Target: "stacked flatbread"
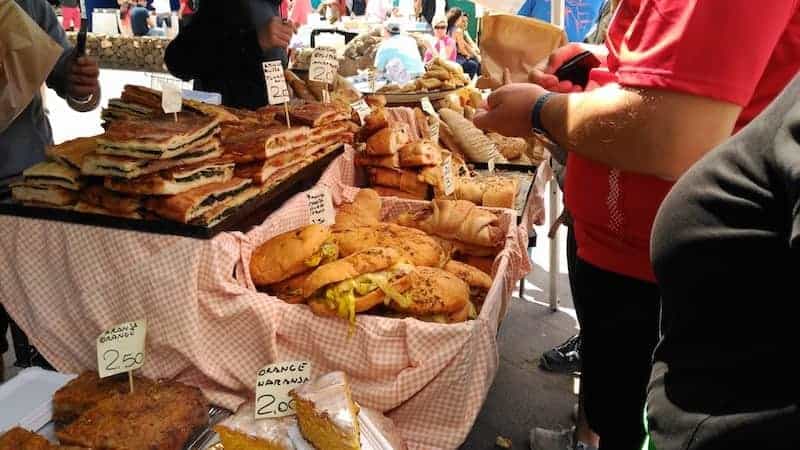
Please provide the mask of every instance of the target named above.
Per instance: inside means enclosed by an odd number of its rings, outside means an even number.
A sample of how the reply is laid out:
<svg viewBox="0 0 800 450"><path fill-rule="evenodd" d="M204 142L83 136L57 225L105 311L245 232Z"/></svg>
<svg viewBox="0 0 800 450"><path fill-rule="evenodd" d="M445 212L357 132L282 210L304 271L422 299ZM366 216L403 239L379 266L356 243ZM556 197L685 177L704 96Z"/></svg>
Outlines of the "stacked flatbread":
<svg viewBox="0 0 800 450"><path fill-rule="evenodd" d="M250 122L224 125L222 133L222 145L225 155L236 163L236 177L252 180L263 191L267 190L336 148L343 143L352 144L356 126L350 119L350 114L336 105L305 102L295 102L290 107L290 116L291 128L278 120L285 120L285 114L282 107L266 107L256 111L262 119L261 123Z"/></svg>

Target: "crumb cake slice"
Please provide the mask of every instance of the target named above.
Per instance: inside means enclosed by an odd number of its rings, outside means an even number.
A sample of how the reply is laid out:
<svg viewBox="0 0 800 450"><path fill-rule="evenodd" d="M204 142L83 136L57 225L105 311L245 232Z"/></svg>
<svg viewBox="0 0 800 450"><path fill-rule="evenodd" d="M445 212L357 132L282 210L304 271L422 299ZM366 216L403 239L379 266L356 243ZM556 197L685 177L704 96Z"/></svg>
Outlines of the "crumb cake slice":
<svg viewBox="0 0 800 450"><path fill-rule="evenodd" d="M15 427L0 435L0 450L83 450L82 448L76 447L59 446L51 443L44 437L20 427Z"/></svg>
<svg viewBox="0 0 800 450"><path fill-rule="evenodd" d="M254 420L254 403L246 403L239 408L235 414L227 418L213 428L219 435L225 450L314 450L311 446L303 439L294 416L272 419Z"/></svg>
<svg viewBox="0 0 800 450"><path fill-rule="evenodd" d="M360 409L353 401L349 384L346 375L342 372L332 372L310 383L301 386L292 390L290 394L295 401L295 406L300 429L304 436L318 450L361 450L358 415Z"/></svg>
<svg viewBox="0 0 800 450"><path fill-rule="evenodd" d="M96 372L88 371L71 381L54 394L52 403L53 407L53 419L58 429L76 420L81 414L95 406L99 402L115 395L127 393L130 389L127 373L101 379ZM153 383L150 379L134 376L136 389L150 387Z"/></svg>

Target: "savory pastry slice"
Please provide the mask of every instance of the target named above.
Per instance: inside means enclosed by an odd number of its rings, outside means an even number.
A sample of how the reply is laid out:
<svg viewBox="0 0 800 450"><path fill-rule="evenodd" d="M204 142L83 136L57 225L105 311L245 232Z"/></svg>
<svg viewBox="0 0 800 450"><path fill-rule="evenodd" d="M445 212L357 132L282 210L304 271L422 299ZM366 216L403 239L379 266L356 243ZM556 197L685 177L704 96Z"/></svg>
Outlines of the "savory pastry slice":
<svg viewBox="0 0 800 450"><path fill-rule="evenodd" d="M117 192L140 195L175 195L207 184L224 182L229 180L233 177L234 163L230 158L221 157L192 164L179 166L141 177L130 179L111 177L106 177L104 183L106 188Z"/></svg>
<svg viewBox="0 0 800 450"><path fill-rule="evenodd" d="M477 306L479 311L492 284L492 278L480 269L459 261L451 260L444 265L444 270L455 275L467 284L470 289L470 299L473 304Z"/></svg>
<svg viewBox="0 0 800 450"><path fill-rule="evenodd" d="M303 286L303 294L314 313L324 316L336 316L349 320L351 324L355 324L355 313L366 311L383 302L387 297L396 298L407 282L407 275L414 267L405 263L400 252L394 249L385 247L371 247L330 263L318 267L306 280ZM404 299L398 296L398 301L403 303Z"/></svg>
<svg viewBox="0 0 800 450"><path fill-rule="evenodd" d="M334 237L338 244L342 256L347 256L371 247L389 247L400 251L404 259L417 266L441 267L446 261L446 256L443 250L434 238L419 230L390 223L378 223L373 225L352 227L334 230Z"/></svg>
<svg viewBox="0 0 800 450"><path fill-rule="evenodd" d="M298 304L305 303L305 299L303 296L302 287L308 277L310 276L311 272L310 271L299 274L283 281L268 285L264 289L267 293L282 300L287 303L292 304Z"/></svg>
<svg viewBox="0 0 800 450"><path fill-rule="evenodd" d="M80 189L82 185L82 181L80 178L80 172L72 167L56 162L46 161L34 165L28 168L23 171L23 180L26 185L45 186L57 186L62 188L76 191Z"/></svg>
<svg viewBox="0 0 800 450"><path fill-rule="evenodd" d="M315 102L302 102L294 105L290 108L290 117L293 123L301 124L311 127L318 127L324 124L347 120L350 120L350 114L346 111L332 104L328 104Z"/></svg>
<svg viewBox="0 0 800 450"><path fill-rule="evenodd" d="M135 212L126 213L114 211L79 200L73 207L74 211L82 213L110 216L132 219L142 219L141 213Z"/></svg>
<svg viewBox="0 0 800 450"><path fill-rule="evenodd" d="M58 145L48 147L45 152L47 157L79 171L83 163L84 158L88 155L94 153L97 147L96 139L100 136L94 136L92 137L84 137L66 141Z"/></svg>
<svg viewBox="0 0 800 450"><path fill-rule="evenodd" d="M306 442L301 433L295 416L288 416L280 418L255 420L255 405L250 402L240 406L236 413L228 417L213 428L219 435L222 444L225 450L313 450L312 446Z"/></svg>
<svg viewBox="0 0 800 450"><path fill-rule="evenodd" d="M408 133L405 127L389 127L381 129L367 139L367 144L365 152L367 156L372 156L391 155L397 153L398 150L409 141Z"/></svg>
<svg viewBox="0 0 800 450"><path fill-rule="evenodd" d="M74 421L82 414L92 408L98 403L115 395L129 392L129 383L127 373L100 379L96 371L88 371L82 373L54 393L52 402L53 412L53 420L58 428ZM135 384L139 390L153 385L152 380L134 375Z"/></svg>
<svg viewBox="0 0 800 450"><path fill-rule="evenodd" d="M91 185L82 189L79 195L79 202L74 206L74 211L105 215L110 215L129 218L141 219L139 211L142 207L141 197L121 194L104 188L98 185Z"/></svg>
<svg viewBox="0 0 800 450"><path fill-rule="evenodd" d="M356 155L355 161L356 165L366 167L380 167L392 169L400 167L400 158L398 154L375 156L368 156L360 153Z"/></svg>
<svg viewBox="0 0 800 450"><path fill-rule="evenodd" d="M192 223L202 225L207 227L211 227L223 221L233 214L238 208L242 206L250 200L256 197L262 190L255 186L251 186L217 203L199 217L192 221Z"/></svg>
<svg viewBox="0 0 800 450"><path fill-rule="evenodd" d="M409 280L407 289L403 290L398 298L392 298L388 305L389 308L398 312L408 314L423 320L450 323L463 317L463 310L469 303L469 288L467 284L456 276L442 269L426 267L416 267L408 275Z"/></svg>
<svg viewBox="0 0 800 450"><path fill-rule="evenodd" d="M98 449L120 450L132 449L182 450L194 433L208 425L208 403L199 389L175 382L163 382L144 387L138 386L133 393L117 394L99 401L96 405L84 412L72 423L56 431L56 435L62 444Z"/></svg>
<svg viewBox="0 0 800 450"><path fill-rule="evenodd" d="M309 141L309 129L305 127L296 127L288 128L284 125L271 125L267 127L257 126L244 127L241 132L231 133L227 136L223 136L222 146L226 155L231 155L237 163L244 163L266 159L282 153L305 146Z"/></svg>
<svg viewBox="0 0 800 450"><path fill-rule="evenodd" d="M371 185L391 187L421 197L427 196L429 188L425 182L419 180L417 173L412 171L399 169L388 169L380 167L368 167L367 172Z"/></svg>
<svg viewBox="0 0 800 450"><path fill-rule="evenodd" d="M380 222L381 216L382 202L377 192L371 189L361 189L356 195L352 203L342 203L337 210L334 229L342 229L360 226L367 226L376 225Z"/></svg>
<svg viewBox="0 0 800 450"><path fill-rule="evenodd" d="M120 120L111 122L105 134L97 140L98 146L97 153L118 156L125 156L146 159L166 159L175 157L197 149L212 139L214 134L218 132L219 120L215 118L188 112L177 113L178 120L176 122L173 115L163 115L134 120Z"/></svg>
<svg viewBox="0 0 800 450"><path fill-rule="evenodd" d="M312 270L320 265L336 260L339 254L338 246L333 239L329 227L313 224L302 228L281 234L272 238L256 248L251 257L250 266L251 276L256 286L266 286L286 280L296 275Z"/></svg>
<svg viewBox="0 0 800 450"><path fill-rule="evenodd" d="M323 125L310 130L309 137L312 142L324 142L331 137L343 134L344 133L356 133L358 130L358 126L354 123L350 121L341 121Z"/></svg>
<svg viewBox="0 0 800 450"><path fill-rule="evenodd" d="M150 197L145 203L145 208L164 218L184 223L189 223L199 218L217 205L229 202L237 195L246 190L252 183L250 179L233 178L225 182L208 184L173 196Z"/></svg>
<svg viewBox="0 0 800 450"><path fill-rule="evenodd" d="M219 141L216 139L212 139L196 147L192 150L174 158L159 160L134 158L125 156L117 156L93 153L86 156L82 162L81 171L82 175L103 176L130 179L183 165L192 164L219 157L222 153Z"/></svg>
<svg viewBox="0 0 800 450"><path fill-rule="evenodd" d="M401 225L419 229L429 234L434 234L443 238L480 246L497 248L505 235L499 226L499 218L494 213L480 208L470 202L462 200L454 200L436 199L431 202L431 209L425 208L415 212L404 213L397 217L396 222Z"/></svg>
<svg viewBox="0 0 800 450"><path fill-rule="evenodd" d="M290 394L295 401L298 424L303 435L316 449L337 450L361 450L361 444L359 418L359 408L353 400L349 382L344 372L337 371L325 375L312 382L300 386L292 390Z"/></svg>
<svg viewBox="0 0 800 450"><path fill-rule="evenodd" d="M476 256L462 253L456 257L458 261L478 269L490 277L493 275L493 268L495 259L495 255L487 256Z"/></svg>
<svg viewBox="0 0 800 450"><path fill-rule="evenodd" d="M74 205L78 198L78 192L53 185L44 186L32 185L21 183L11 185L12 197L16 200L28 204L34 204L37 206L55 206L60 207Z"/></svg>
<svg viewBox="0 0 800 450"><path fill-rule="evenodd" d="M263 184L274 174L282 169L289 167L302 161L307 157L309 152L316 150L316 146L301 147L278 154L265 160L237 164L235 171L236 176L240 178L249 178L258 184ZM227 153L226 156L234 156Z"/></svg>
<svg viewBox="0 0 800 450"><path fill-rule="evenodd" d="M422 141L407 144L399 149L399 161L401 167L438 166L442 163L442 153L440 148L436 145L430 142Z"/></svg>
<svg viewBox="0 0 800 450"><path fill-rule="evenodd" d="M375 185L371 187L382 197L395 197L404 199L415 200L427 200L427 192L414 194L405 192L401 190L389 187Z"/></svg>
<svg viewBox="0 0 800 450"><path fill-rule="evenodd" d="M80 447L63 446L52 444L42 436L17 426L9 430L4 433L0 434L0 450L86 450Z"/></svg>
<svg viewBox="0 0 800 450"><path fill-rule="evenodd" d="M124 101L121 99L110 99L107 107L102 109L101 114L101 120L105 122L110 122L116 120L134 120L160 114L161 108L156 109L134 103Z"/></svg>

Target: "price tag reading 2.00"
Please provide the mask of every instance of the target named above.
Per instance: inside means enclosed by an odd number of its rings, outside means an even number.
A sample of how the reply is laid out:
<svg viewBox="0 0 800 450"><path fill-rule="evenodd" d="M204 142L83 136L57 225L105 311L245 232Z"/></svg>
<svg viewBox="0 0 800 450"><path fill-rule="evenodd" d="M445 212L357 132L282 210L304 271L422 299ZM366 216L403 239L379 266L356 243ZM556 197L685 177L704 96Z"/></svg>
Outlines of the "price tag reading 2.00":
<svg viewBox="0 0 800 450"><path fill-rule="evenodd" d="M273 364L267 366L258 371L256 387L255 414L255 419L276 418L295 414L294 400L288 393L293 389L310 381L311 369L311 363L307 361L291 361Z"/></svg>
<svg viewBox="0 0 800 450"><path fill-rule="evenodd" d="M117 325L102 333L97 339L97 349L98 371L101 378L132 371L142 367L145 360L145 341L147 328L145 319L140 321L129 322Z"/></svg>
<svg viewBox="0 0 800 450"><path fill-rule="evenodd" d="M329 84L333 84L339 68L339 64L336 49L329 47L319 47L314 49L311 58L309 68L309 80Z"/></svg>
<svg viewBox="0 0 800 450"><path fill-rule="evenodd" d="M262 63L266 86L267 90L268 102L271 105L286 103L290 101L290 97L283 68L281 61L267 61Z"/></svg>

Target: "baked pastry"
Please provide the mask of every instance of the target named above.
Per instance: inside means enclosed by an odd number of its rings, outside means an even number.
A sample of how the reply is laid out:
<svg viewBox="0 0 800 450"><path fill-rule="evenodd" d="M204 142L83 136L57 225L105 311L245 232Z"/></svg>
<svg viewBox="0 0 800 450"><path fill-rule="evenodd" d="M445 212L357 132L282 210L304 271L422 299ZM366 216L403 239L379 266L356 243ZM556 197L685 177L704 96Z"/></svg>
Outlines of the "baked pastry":
<svg viewBox="0 0 800 450"><path fill-rule="evenodd" d="M470 289L470 301L477 307L479 311L492 284L492 278L480 269L458 261L450 260L444 265L444 270L455 275L467 284Z"/></svg>
<svg viewBox="0 0 800 450"><path fill-rule="evenodd" d="M342 229L360 226L364 226L377 225L380 221L381 215L382 202L377 192L372 189L361 189L356 195L353 202L340 205L337 211L335 222L334 229Z"/></svg>
<svg viewBox="0 0 800 450"><path fill-rule="evenodd" d="M164 218L184 223L189 223L198 219L202 221L202 215L220 205L228 206L237 202L237 195L245 192L252 183L250 179L233 178L225 182L208 184L173 196L152 197L145 201L145 208ZM247 191L248 195L253 191Z"/></svg>
<svg viewBox="0 0 800 450"><path fill-rule="evenodd" d="M80 415L94 407L101 401L118 394L123 394L129 392L129 383L127 373L100 379L95 371L86 371L55 392L52 402L53 412L53 419L57 427L66 425L77 419ZM134 376L135 386L139 389L144 389L154 385L152 381L146 378Z"/></svg>
<svg viewBox="0 0 800 450"><path fill-rule="evenodd" d="M217 202L197 218L191 222L208 227L212 227L226 219L240 207L258 195L261 191L260 187L250 186L242 190L234 193L229 197Z"/></svg>
<svg viewBox="0 0 800 450"><path fill-rule="evenodd" d="M80 172L72 167L57 162L45 161L34 165L28 168L23 171L23 180L26 185L45 186L57 186L62 188L76 191L80 189L82 185L82 180L80 180Z"/></svg>
<svg viewBox="0 0 800 450"><path fill-rule="evenodd" d="M70 206L75 204L78 198L78 193L73 190L66 189L62 187L51 185L46 186L30 185L23 183L11 184L12 197L16 200L28 204L38 204L42 206Z"/></svg>
<svg viewBox="0 0 800 450"><path fill-rule="evenodd" d="M105 210L115 214L126 216L132 214L136 214L142 207L141 197L122 194L106 189L99 185L91 185L82 189L79 195L80 200L79 205L81 203Z"/></svg>
<svg viewBox="0 0 800 450"><path fill-rule="evenodd" d="M272 125L265 127L256 124L245 126L232 126L228 132L223 134L222 147L226 156L230 156L238 164L268 159L273 156L295 149L303 147L310 142L310 130L306 127L295 127L289 128L281 124Z"/></svg>
<svg viewBox="0 0 800 450"><path fill-rule="evenodd" d="M229 181L233 177L234 167L234 162L229 158L222 157L188 165L179 166L152 174L132 179L128 179L112 177L106 177L104 183L105 188L118 192L139 195L174 195L209 184Z"/></svg>
<svg viewBox="0 0 800 450"><path fill-rule="evenodd" d="M398 168L400 167L400 159L398 154L374 156L369 156L362 153L356 156L355 162L357 166L369 167Z"/></svg>
<svg viewBox="0 0 800 450"><path fill-rule="evenodd" d="M427 200L427 191L414 194L405 192L401 190L393 188L382 186L375 185L371 187L382 197L395 197L412 200Z"/></svg>
<svg viewBox="0 0 800 450"><path fill-rule="evenodd" d="M316 98L314 96L308 88L305 82L293 72L289 70L285 70L285 76L286 80L289 85L297 98L307 101L316 102Z"/></svg>
<svg viewBox="0 0 800 450"><path fill-rule="evenodd" d="M452 321L449 316L455 313L460 313L469 302L469 288L467 284L456 276L441 269L426 267L416 267L406 276L410 279L407 285L407 289L401 291L402 301L392 298L388 305L390 309L419 318L432 321L438 321L448 323ZM453 319L459 319L463 314L454 314Z"/></svg>
<svg viewBox="0 0 800 450"><path fill-rule="evenodd" d="M80 170L84 158L95 151L97 147L96 139L100 136L86 137L78 138L66 141L58 145L48 147L45 153L48 158L57 161L74 169Z"/></svg>
<svg viewBox="0 0 800 450"><path fill-rule="evenodd" d="M133 212L128 213L115 211L99 206L97 206L80 200L74 205L73 210L77 212L83 213L118 217L132 219L142 219L141 213Z"/></svg>
<svg viewBox="0 0 800 450"><path fill-rule="evenodd" d="M253 403L245 403L232 415L228 417L213 428L219 435L225 450L313 450L312 446L305 441L297 424L297 420L293 415L280 418L255 420L255 407Z"/></svg>
<svg viewBox="0 0 800 450"><path fill-rule="evenodd" d="M422 181L420 181L416 172L399 169L388 169L380 167L368 167L367 172L372 186L380 185L395 188L414 195L422 197L427 196L428 190L428 184Z"/></svg>
<svg viewBox="0 0 800 450"><path fill-rule="evenodd" d="M125 156L143 159L167 159L182 155L201 147L210 141L218 131L219 122L217 118L186 112L177 113L178 121L174 120L173 115L165 115L134 120L120 120L111 122L105 134L97 139L98 148L96 153L117 156Z"/></svg>
<svg viewBox="0 0 800 450"><path fill-rule="evenodd" d="M338 316L355 324L355 313L366 311L382 303L386 297L396 296L398 291L408 281L406 276L413 268L402 260L402 254L393 248L383 247L372 247L319 267L304 281L303 294L314 313L324 316Z"/></svg>
<svg viewBox="0 0 800 450"><path fill-rule="evenodd" d="M303 384L289 392L295 402L298 423L303 436L314 445L315 449L336 450L361 450L359 418L359 408L353 400L347 376L342 372L331 372L310 383Z"/></svg>
<svg viewBox="0 0 800 450"><path fill-rule="evenodd" d="M462 177L457 177L456 182L455 190L452 196L457 199L469 201L480 206L506 208L513 209L515 206L517 194L519 190L519 180L512 177L491 175L487 176L470 177L466 176ZM440 189L437 193L437 197L444 196Z"/></svg>
<svg viewBox="0 0 800 450"><path fill-rule="evenodd" d="M334 105L315 102L304 102L293 105L290 109L290 117L293 123L300 124L312 127L317 127L326 124L350 119L350 114ZM309 82L308 87L313 90L313 86Z"/></svg>
<svg viewBox="0 0 800 450"><path fill-rule="evenodd" d="M93 153L85 156L80 170L83 175L103 176L130 179L165 170L178 166L192 164L219 157L222 153L219 141L214 138L177 157L162 160L142 159L125 156L117 156Z"/></svg>
<svg viewBox="0 0 800 450"><path fill-rule="evenodd" d="M20 427L14 427L4 433L0 434L0 450L86 450L78 447L68 446L62 446L51 444L47 439L42 436L27 430Z"/></svg>
<svg viewBox="0 0 800 450"><path fill-rule="evenodd" d="M429 234L434 234L444 238L480 246L496 248L505 236L498 224L499 219L494 213L479 208L473 203L462 200L452 200L436 199L431 202L431 209L426 208L415 212L401 214L396 220L398 224L419 229Z"/></svg>
<svg viewBox="0 0 800 450"><path fill-rule="evenodd" d="M466 264L476 268L480 270L486 274L491 277L493 273L493 269L495 257L493 256L475 256L467 254L462 254L457 256L458 260Z"/></svg>
<svg viewBox="0 0 800 450"><path fill-rule="evenodd" d="M400 167L439 166L442 162L442 153L440 148L436 145L429 142L422 141L411 143L404 146L399 150L399 157Z"/></svg>
<svg viewBox="0 0 800 450"><path fill-rule="evenodd" d="M336 260L339 254L337 245L331 237L331 232L328 227L314 224L305 227L287 232L274 237L259 246L252 254L250 264L250 270L253 281L257 286L266 286L286 280L294 276L311 270L321 265Z"/></svg>
<svg viewBox="0 0 800 450"><path fill-rule="evenodd" d="M102 400L82 414L75 421L55 432L61 444L97 449L114 450L182 450L192 435L208 424L208 404L199 389L175 382L162 382L146 386L138 386L134 393L118 394Z"/></svg>
<svg viewBox="0 0 800 450"><path fill-rule="evenodd" d="M333 233L338 245L342 256L347 256L371 247L390 247L400 251L404 259L413 264L419 266L441 267L447 259L443 250L434 238L419 230L390 223L380 223L375 225L338 229Z"/></svg>
<svg viewBox="0 0 800 450"><path fill-rule="evenodd" d="M375 133L367 139L366 154L370 156L389 155L397 153L398 149L409 142L409 137L405 127L388 127L380 130Z"/></svg>
<svg viewBox="0 0 800 450"><path fill-rule="evenodd" d="M287 303L292 304L298 304L305 303L306 300L303 295L303 285L308 277L312 274L308 271L282 281L268 285L264 289L267 293L282 300Z"/></svg>
<svg viewBox="0 0 800 450"><path fill-rule="evenodd" d="M522 138L507 137L496 133L488 133L487 136L492 142L494 142L499 152L508 160L515 160L521 157L526 150L527 146L526 140Z"/></svg>

